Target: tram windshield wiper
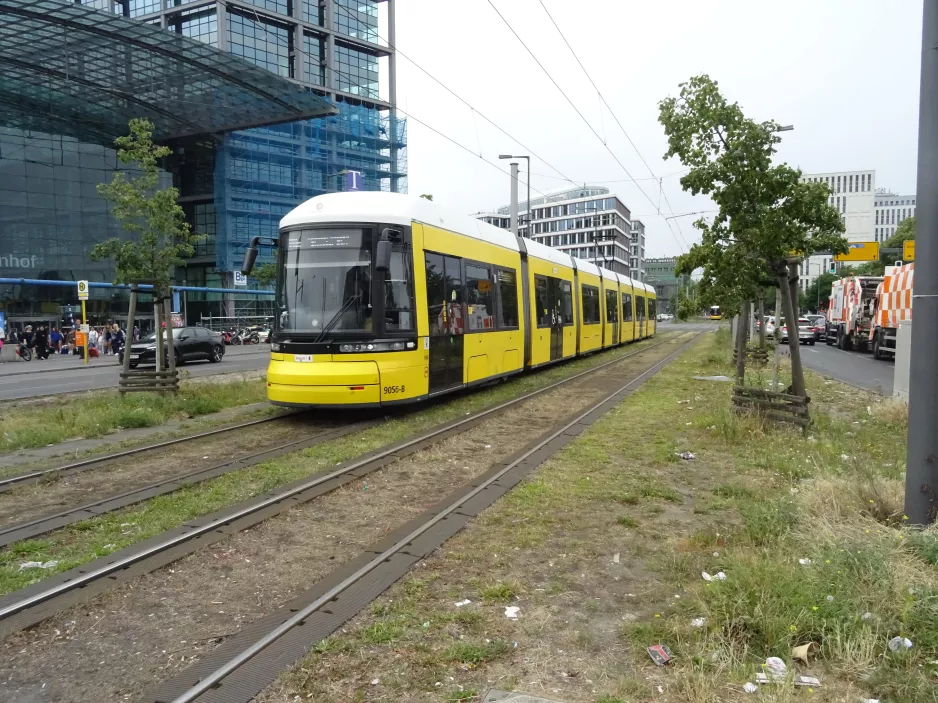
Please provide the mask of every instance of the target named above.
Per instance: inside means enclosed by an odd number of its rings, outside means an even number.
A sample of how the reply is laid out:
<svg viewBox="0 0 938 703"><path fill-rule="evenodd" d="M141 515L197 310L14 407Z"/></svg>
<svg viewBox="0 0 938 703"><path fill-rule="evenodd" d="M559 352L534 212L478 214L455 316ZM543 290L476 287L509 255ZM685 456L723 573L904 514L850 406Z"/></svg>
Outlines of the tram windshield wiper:
<svg viewBox="0 0 938 703"><path fill-rule="evenodd" d="M321 332L314 341L314 343L319 343L332 329L336 325L340 319L342 314L348 310L352 304L360 300L361 296L360 294L355 294L347 299L335 314L325 326Z"/></svg>

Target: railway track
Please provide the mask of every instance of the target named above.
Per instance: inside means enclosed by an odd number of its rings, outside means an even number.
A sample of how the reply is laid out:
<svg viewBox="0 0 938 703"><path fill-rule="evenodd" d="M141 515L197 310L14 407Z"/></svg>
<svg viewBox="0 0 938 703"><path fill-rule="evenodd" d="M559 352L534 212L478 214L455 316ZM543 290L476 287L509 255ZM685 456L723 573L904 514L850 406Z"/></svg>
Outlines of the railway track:
<svg viewBox="0 0 938 703"><path fill-rule="evenodd" d="M285 413L280 415L243 422L193 434L93 457L52 468L21 473L6 477L0 479L0 493L8 491L15 487L47 481L98 466L116 460L166 448L230 432L237 431L294 416L299 413Z"/></svg>
<svg viewBox="0 0 938 703"><path fill-rule="evenodd" d="M450 496L392 534L358 558L266 617L246 627L193 666L166 682L143 699L149 703L246 703L272 683L280 672L304 656L311 646L327 637L400 578L414 565L458 532L472 519L510 490L536 468L571 441L682 352L703 333L697 333L688 342L571 418L554 427L504 462L495 465L487 473L457 490Z"/></svg>
<svg viewBox="0 0 938 703"><path fill-rule="evenodd" d="M541 388L451 422L441 425L426 432L343 463L332 470L311 476L206 516L202 516L167 532L0 598L0 636L37 623L65 608L88 598L114 585L152 571L234 533L246 529L297 505L304 503L456 434L463 432L490 416L535 397L665 345L677 343L687 335L678 335L618 357Z"/></svg>

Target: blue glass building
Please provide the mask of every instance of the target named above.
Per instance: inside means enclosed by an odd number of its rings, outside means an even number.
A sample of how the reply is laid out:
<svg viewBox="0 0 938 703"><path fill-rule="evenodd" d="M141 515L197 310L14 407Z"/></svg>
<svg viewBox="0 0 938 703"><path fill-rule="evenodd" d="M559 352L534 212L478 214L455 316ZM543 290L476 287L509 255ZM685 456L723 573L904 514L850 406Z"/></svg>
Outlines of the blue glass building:
<svg viewBox="0 0 938 703"><path fill-rule="evenodd" d="M194 286L230 287L251 235L275 236L280 217L301 202L318 194L344 189L346 170L361 171L363 189L406 192L406 123L395 115L396 59L394 48L394 0L82 0L85 7L139 21L223 50L333 102L338 112L333 116L174 139L165 177L180 189L180 202L196 232L205 235L185 269L177 271L177 279ZM0 126L0 229L0 277L114 279L109 263L91 263L86 256L95 242L121 232L108 214L108 204L97 195L96 184L109 181L117 165L113 149L72 136L8 126L8 121ZM10 286L0 286L0 308L21 316L55 315L54 308L73 302L62 291L48 290L30 300ZM200 314L233 314L217 294L189 297L189 317L197 320ZM138 81L151 84L154 77L140 75Z"/></svg>

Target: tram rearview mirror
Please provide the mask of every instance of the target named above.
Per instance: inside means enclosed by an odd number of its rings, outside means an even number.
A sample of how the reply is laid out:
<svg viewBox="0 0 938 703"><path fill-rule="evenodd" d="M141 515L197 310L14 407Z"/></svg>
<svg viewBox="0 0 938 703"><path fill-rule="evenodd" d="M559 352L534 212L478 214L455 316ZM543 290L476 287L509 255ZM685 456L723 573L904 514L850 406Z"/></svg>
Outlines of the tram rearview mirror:
<svg viewBox="0 0 938 703"><path fill-rule="evenodd" d="M375 267L376 271L380 271L385 272L389 270L391 261L392 247L392 243L383 236L377 243Z"/></svg>
<svg viewBox="0 0 938 703"><path fill-rule="evenodd" d="M250 244L245 253L244 260L241 269L241 273L245 275L249 275L253 269L258 255L258 246L260 237L256 236L251 239Z"/></svg>

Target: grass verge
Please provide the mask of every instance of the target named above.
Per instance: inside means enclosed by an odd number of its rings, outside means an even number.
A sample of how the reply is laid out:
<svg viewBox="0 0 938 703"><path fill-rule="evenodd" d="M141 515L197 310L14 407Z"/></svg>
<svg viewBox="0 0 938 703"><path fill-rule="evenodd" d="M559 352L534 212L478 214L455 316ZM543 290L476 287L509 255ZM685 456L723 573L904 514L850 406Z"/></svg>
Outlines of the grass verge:
<svg viewBox="0 0 938 703"><path fill-rule="evenodd" d="M813 426L806 434L729 413L729 384L692 380L693 375L730 374L728 345L712 337L670 365L414 570L363 614L280 679L261 701L286 701L297 695L326 703L342 701L448 700L461 693L478 702L488 688L512 689L571 702L680 701L699 703L753 700L842 702L871 698L898 703L938 702L938 532L904 529L901 505L906 423L905 409L889 400L810 374ZM769 686L753 697L742 690L770 655L784 658L795 673L819 677L821 687ZM655 668L644 648L666 643L675 655L673 667ZM790 648L812 641L821 647L806 665L792 662ZM376 642L365 634L380 625L393 628L393 639ZM895 653L887 644L894 637L909 638L913 648ZM517 621L505 616L507 602L521 608ZM725 572L726 581L704 581L703 573ZM691 449L698 458L687 462L676 455ZM453 651L477 654L467 660L453 657Z"/></svg>
<svg viewBox="0 0 938 703"><path fill-rule="evenodd" d="M655 344L655 339L580 360L430 406L420 411L394 416L376 427L239 471L197 484L125 509L83 521L38 539L25 540L14 544L0 554L0 594L19 589L49 576L85 563L178 526L186 521L271 490L388 444L396 442L435 426L557 381L576 373ZM56 563L48 569L20 568L26 562Z"/></svg>
<svg viewBox="0 0 938 703"><path fill-rule="evenodd" d="M266 400L266 385L263 379L249 381L235 381L223 383L184 383L178 395L163 396L151 393L131 393L122 397L115 391L103 391L71 397L57 398L53 402L27 406L19 405L0 412L0 450L5 452L55 444L72 439L98 437L117 430L157 426L170 420L198 417L217 412L225 408L259 402Z"/></svg>

